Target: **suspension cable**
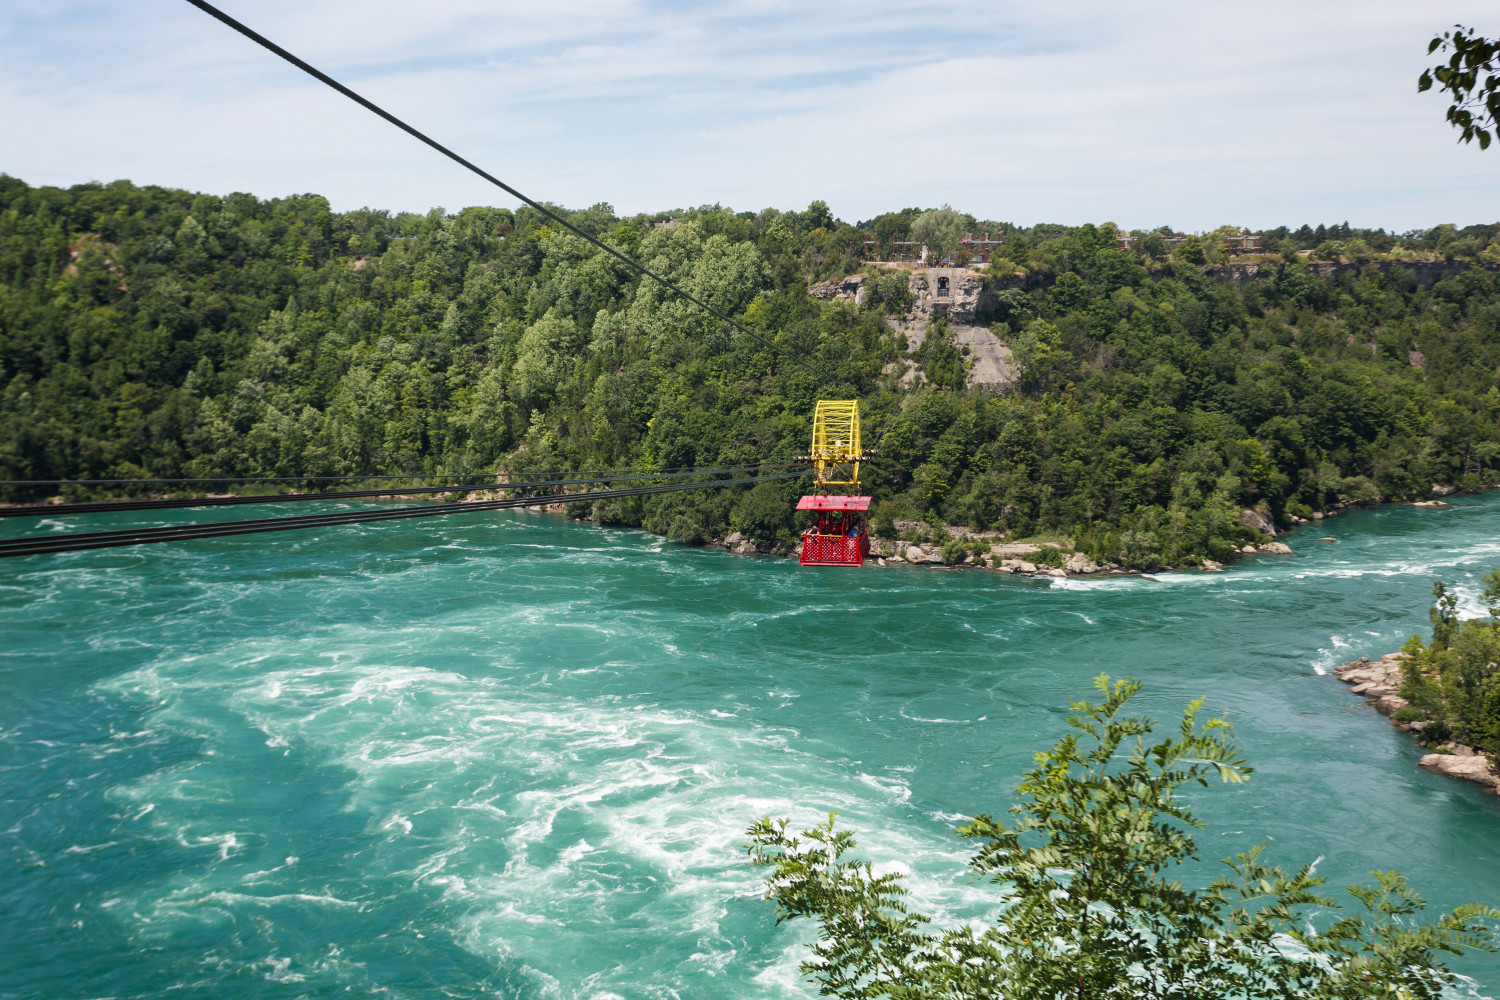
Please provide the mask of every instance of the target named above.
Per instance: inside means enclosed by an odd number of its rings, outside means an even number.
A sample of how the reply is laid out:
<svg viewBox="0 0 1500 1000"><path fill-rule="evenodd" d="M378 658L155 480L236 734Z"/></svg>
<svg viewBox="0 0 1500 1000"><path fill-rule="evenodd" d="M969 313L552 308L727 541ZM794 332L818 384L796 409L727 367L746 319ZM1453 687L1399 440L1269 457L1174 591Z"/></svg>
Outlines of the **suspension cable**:
<svg viewBox="0 0 1500 1000"><path fill-rule="evenodd" d="M556 475L603 476L614 473L649 472L660 474L687 473L695 469L691 466L657 469L645 466L583 471L566 469L530 470L497 470L493 472L410 474L401 475L385 474L370 475L352 474L338 476L202 477L90 479L0 480L0 487L39 485L131 485L154 484L248 484L282 482L312 482L383 481L435 479L451 479L456 480L519 474L534 476Z"/></svg>
<svg viewBox="0 0 1500 1000"><path fill-rule="evenodd" d="M541 203L531 198L362 96L204 0L186 1L318 80L519 200L597 248L616 258L642 275L650 278L735 329L815 375L830 382L836 380L827 372L818 370L682 288L674 282L593 236Z"/></svg>
<svg viewBox="0 0 1500 1000"><path fill-rule="evenodd" d="M124 511L306 501L364 499L394 495L471 493L498 490L542 488L596 483L679 478L740 472L755 469L783 469L807 464L798 462L779 462L639 475L617 475L457 486L392 486L387 488L366 490L232 496L204 496L140 500L94 501L54 504L31 504L0 508L0 517L44 517Z"/></svg>
<svg viewBox="0 0 1500 1000"><path fill-rule="evenodd" d="M454 503L414 508L380 508L372 510L186 525L140 528L0 540L0 558L66 552L289 530L397 520L545 505L560 502L589 502L662 493L711 489L796 478L804 474L800 471L693 483L678 483L591 492L560 496L524 497L472 503Z"/></svg>

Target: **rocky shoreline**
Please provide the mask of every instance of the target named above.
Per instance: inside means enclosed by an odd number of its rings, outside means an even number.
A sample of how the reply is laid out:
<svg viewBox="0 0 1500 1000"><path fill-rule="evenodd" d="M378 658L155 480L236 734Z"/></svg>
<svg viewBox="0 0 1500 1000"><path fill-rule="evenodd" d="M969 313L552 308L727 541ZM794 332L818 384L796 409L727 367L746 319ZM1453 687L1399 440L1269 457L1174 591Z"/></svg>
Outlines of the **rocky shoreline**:
<svg viewBox="0 0 1500 1000"><path fill-rule="evenodd" d="M896 521L898 534L929 536L923 541L871 537L869 566L924 565L956 569L976 569L1028 577L1129 576L1194 569L1204 572L1220 572L1224 565L1207 557L1197 564L1157 566L1148 571L1125 569L1113 562L1097 564L1085 554L1073 551L1068 543L1005 542L1003 533L977 532L962 526L944 525L945 540L933 540L926 522ZM1274 539L1280 533L1265 509L1242 509L1241 523L1263 539L1237 549L1236 555L1294 555L1290 546ZM707 539L708 546L725 548L738 555L796 556L796 548L790 545L760 546L736 530L725 537ZM498 484L490 489L466 492L449 500L461 504L505 498L505 484ZM1311 514L1310 518L1291 516L1292 523L1298 527L1332 517L1357 504L1351 501ZM516 509L533 513L567 514L567 495L560 495L553 501ZM1418 507L1446 507L1452 505L1438 498L1457 492L1453 486L1433 485L1431 499L1411 504ZM943 556L943 545L956 540L965 543L970 550L960 562L946 563ZM440 495L392 492L381 499L400 501L434 500ZM0 504L0 507L44 507L65 501L60 495L38 504ZM1059 565L1050 565L1037 558L1049 547L1055 549ZM207 494L211 498L232 497L240 494L228 492ZM1322 537L1317 541L1336 542L1334 537ZM154 494L130 499L158 499Z"/></svg>
<svg viewBox="0 0 1500 1000"><path fill-rule="evenodd" d="M1421 719L1396 720L1397 713L1410 706L1410 702L1400 696L1404 664L1410 655L1403 653L1390 653L1376 660L1366 657L1343 664L1333 671L1335 677L1351 686L1351 693L1363 696L1400 731L1416 733L1420 747L1429 747L1420 737L1428 722ZM1487 755L1471 747L1449 741L1438 745L1420 759L1419 766L1437 773L1477 784L1496 794L1500 794L1500 773Z"/></svg>
<svg viewBox="0 0 1500 1000"><path fill-rule="evenodd" d="M1125 569L1113 561L1098 565L1086 554L1074 551L1067 543L1007 542L999 532L976 532L966 527L945 526L946 539L919 541L871 537L869 557L864 565L883 567L906 564L982 570L1029 577L1122 576L1142 575L1140 570ZM1277 531L1264 512L1248 509L1242 511L1242 522L1268 540L1242 546L1237 554L1293 555L1291 547L1275 539ZM765 549L738 531L709 543L726 548L736 555L797 555L794 549L781 545ZM1205 572L1218 572L1224 568L1222 564L1207 558L1195 566L1158 566L1159 572L1195 568ZM945 563L943 547L956 541L969 548L962 561ZM923 522L896 521L897 534L911 535L931 532ZM1043 562L1040 558L1048 547L1054 550L1056 566Z"/></svg>

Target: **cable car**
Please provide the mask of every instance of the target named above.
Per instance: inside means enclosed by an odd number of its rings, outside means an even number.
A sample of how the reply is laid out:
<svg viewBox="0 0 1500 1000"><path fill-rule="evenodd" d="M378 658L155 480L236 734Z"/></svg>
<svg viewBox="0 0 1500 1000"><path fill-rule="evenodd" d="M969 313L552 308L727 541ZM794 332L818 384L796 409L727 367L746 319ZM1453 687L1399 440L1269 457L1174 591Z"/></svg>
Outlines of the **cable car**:
<svg viewBox="0 0 1500 1000"><path fill-rule="evenodd" d="M812 449L809 457L814 465L815 484L820 492L800 498L797 509L817 512L817 520L802 536L801 565L861 566L870 549L865 513L869 507L872 497L829 492L825 487L859 487L859 462L865 457L861 447L858 402L854 400L841 401L819 400L814 415Z"/></svg>

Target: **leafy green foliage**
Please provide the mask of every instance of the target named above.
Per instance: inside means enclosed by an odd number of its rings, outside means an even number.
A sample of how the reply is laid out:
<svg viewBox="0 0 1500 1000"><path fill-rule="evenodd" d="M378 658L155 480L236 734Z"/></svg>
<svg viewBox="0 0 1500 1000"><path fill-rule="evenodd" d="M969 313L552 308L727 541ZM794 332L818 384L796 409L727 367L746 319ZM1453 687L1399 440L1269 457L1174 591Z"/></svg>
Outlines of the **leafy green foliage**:
<svg viewBox="0 0 1500 1000"><path fill-rule="evenodd" d="M941 208L923 212L911 221L910 239L925 246L939 258L951 256L959 250L959 240L973 225L972 217L966 217L946 205Z"/></svg>
<svg viewBox="0 0 1500 1000"><path fill-rule="evenodd" d="M959 835L977 843L970 871L1001 888L999 923L934 930L932 918L910 910L902 877L849 857L857 845L851 831L835 829L835 816L797 836L784 820L759 819L750 829L749 858L767 871L768 898L776 903L776 920L811 919L820 929L802 973L817 980L824 995L846 998L1006 998L1044 1000L1111 998L1330 998L1403 997L1436 1000L1454 979L1441 957L1468 949L1491 950L1497 910L1474 903L1424 924L1416 919L1426 905L1399 874L1376 871L1374 883L1348 890L1361 909L1314 929L1312 919L1337 907L1309 866L1292 873L1262 863L1260 847L1224 862L1229 872L1201 891L1184 885L1172 871L1198 856L1192 831L1200 827L1181 791L1214 778L1238 784L1250 774L1226 721L1198 721L1201 699L1188 707L1175 734L1150 743L1155 721L1122 713L1140 685L1100 676L1096 683L1102 700L1071 703L1070 733L1037 758L1004 822L982 814L960 827Z"/></svg>
<svg viewBox="0 0 1500 1000"><path fill-rule="evenodd" d="M1500 136L1500 74L1500 43L1487 39L1462 26L1455 26L1454 31L1432 38L1427 53L1453 51L1447 63L1423 71L1418 80L1418 92L1426 92L1436 83L1440 92L1448 92L1452 102L1446 112L1447 121L1460 130L1460 141L1467 143L1477 139L1481 149L1487 149L1494 136Z"/></svg>
<svg viewBox="0 0 1500 1000"><path fill-rule="evenodd" d="M1404 648L1402 695L1428 722L1423 734L1431 740L1452 739L1491 754L1500 753L1500 666L1500 570L1486 573L1482 595L1491 617L1487 619L1460 620L1457 609L1457 596L1440 581L1434 584L1434 600L1429 612L1432 623L1432 642L1424 647L1416 635Z"/></svg>

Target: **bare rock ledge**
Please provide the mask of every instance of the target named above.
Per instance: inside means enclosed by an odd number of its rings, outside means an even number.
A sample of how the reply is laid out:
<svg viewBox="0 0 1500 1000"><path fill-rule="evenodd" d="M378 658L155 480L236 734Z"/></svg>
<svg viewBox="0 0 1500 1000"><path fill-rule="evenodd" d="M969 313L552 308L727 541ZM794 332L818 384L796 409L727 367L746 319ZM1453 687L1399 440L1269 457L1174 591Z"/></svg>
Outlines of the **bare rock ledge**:
<svg viewBox="0 0 1500 1000"><path fill-rule="evenodd" d="M1411 704L1398 693L1403 679L1402 662L1408 654L1392 653L1375 660L1365 657L1344 664L1334 669L1334 676L1350 686L1351 692L1372 701L1376 710L1389 717ZM1463 744L1447 743L1437 748L1438 752L1426 754L1418 761L1421 768L1477 784L1500 795L1500 776L1489 757ZM1422 721L1396 722L1391 723L1403 731L1420 733L1426 724Z"/></svg>

